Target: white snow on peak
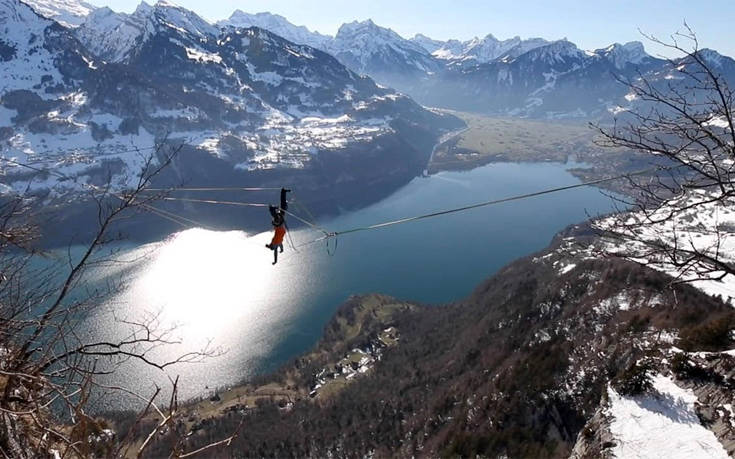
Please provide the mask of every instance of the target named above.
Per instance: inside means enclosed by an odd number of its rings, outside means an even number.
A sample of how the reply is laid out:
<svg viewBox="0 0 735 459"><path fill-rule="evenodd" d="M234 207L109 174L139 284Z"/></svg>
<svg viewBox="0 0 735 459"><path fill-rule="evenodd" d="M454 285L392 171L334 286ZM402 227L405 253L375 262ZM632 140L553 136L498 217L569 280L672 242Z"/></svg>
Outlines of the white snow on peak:
<svg viewBox="0 0 735 459"><path fill-rule="evenodd" d="M643 44L637 41L633 41L625 44L615 43L607 47L593 51L591 54L606 58L612 61L616 68L620 69L624 68L627 64L639 64L645 59L650 56L646 53Z"/></svg>
<svg viewBox="0 0 735 459"><path fill-rule="evenodd" d="M98 8L90 4L80 0L23 0L38 13L47 18L52 19L67 27L73 28L78 26L83 23L86 17Z"/></svg>
<svg viewBox="0 0 735 459"><path fill-rule="evenodd" d="M507 60L513 59L533 49L550 44L549 42L540 38L522 39L518 36L504 40L499 40L491 34L489 34L483 38L476 37L468 41L450 40L443 43L441 47L432 51L432 55L439 59L447 60L474 61L478 63L486 63L503 58Z"/></svg>
<svg viewBox="0 0 735 459"><path fill-rule="evenodd" d="M133 14L117 13L106 7L100 8L92 12L85 21L76 31L76 36L96 55L109 62L118 62L124 59L127 54L135 45L139 37L145 33L152 8L144 3L143 2Z"/></svg>
<svg viewBox="0 0 735 459"><path fill-rule="evenodd" d="M378 26L370 19L363 21L355 21L343 24L339 29L335 39L335 46L342 51L342 48L367 51L387 45L397 49L403 49L422 54L428 54L423 47L418 44L404 38L391 29Z"/></svg>
<svg viewBox="0 0 735 459"><path fill-rule="evenodd" d="M548 44L548 41L538 38L534 38L527 40L523 40L517 36L513 38L501 41L496 39L493 35L490 34L481 40L477 40L469 45L464 55L475 59L479 62L484 63L492 61L500 57L508 54L512 54L511 58L515 58L531 50Z"/></svg>
<svg viewBox="0 0 735 459"><path fill-rule="evenodd" d="M357 21L343 24L340 28L328 51L335 56L346 55L352 55L356 63L354 70L361 72L366 68L373 57L391 53L397 54L404 63L426 70L431 64L431 56L420 44L403 38L391 29L378 26L370 19L369 19L361 22Z"/></svg>
<svg viewBox="0 0 735 459"><path fill-rule="evenodd" d="M449 60L461 59L464 52L465 52L466 46L468 42L463 42L455 39L451 39L443 43L442 47L432 52L432 55L436 58L440 59Z"/></svg>
<svg viewBox="0 0 735 459"><path fill-rule="evenodd" d="M178 6L174 3L167 0L160 0L153 6L142 1L133 14L117 13L105 7L97 9L89 15L85 21L76 31L77 37L95 54L106 61L113 62L123 61L133 48L144 41L158 29L163 28L171 28L183 34L187 34L197 38L214 37L219 34L219 29L191 11Z"/></svg>
<svg viewBox="0 0 735 459"><path fill-rule="evenodd" d="M418 44L424 48L427 52L432 53L440 49L445 46L446 42L438 40L435 40L429 37L419 33L409 40Z"/></svg>
<svg viewBox="0 0 735 459"><path fill-rule="evenodd" d="M618 458L661 458L674 459L705 458L729 458L728 454L713 432L701 425L695 410L696 397L691 391L677 386L671 378L661 375L652 377L653 386L656 393L632 397L622 396L610 388L608 392L610 404L609 413L613 418L609 429L617 441L612 454Z"/></svg>
<svg viewBox="0 0 735 459"><path fill-rule="evenodd" d="M201 38L209 36L216 36L220 33L216 27L192 11L179 6L168 0L160 0L153 6L153 13L158 21L164 25L174 28L183 33L188 33Z"/></svg>
<svg viewBox="0 0 735 459"><path fill-rule="evenodd" d="M585 53L578 48L575 44L565 39L561 39L533 49L528 52L529 55L532 60L542 60L551 63L562 62L569 58L585 58Z"/></svg>
<svg viewBox="0 0 735 459"><path fill-rule="evenodd" d="M236 10L227 20L220 21L216 24L222 27L249 28L254 26L267 30L288 40L297 44L304 44L318 49L325 50L332 39L332 37L314 32L303 26L297 26L291 23L282 16L265 12L254 14L246 13L240 10Z"/></svg>

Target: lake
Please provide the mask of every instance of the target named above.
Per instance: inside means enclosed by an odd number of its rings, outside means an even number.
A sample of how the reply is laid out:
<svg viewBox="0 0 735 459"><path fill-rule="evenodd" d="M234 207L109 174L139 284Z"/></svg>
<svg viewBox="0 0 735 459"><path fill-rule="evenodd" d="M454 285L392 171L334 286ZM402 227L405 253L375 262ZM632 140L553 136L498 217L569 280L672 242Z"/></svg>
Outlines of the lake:
<svg viewBox="0 0 735 459"><path fill-rule="evenodd" d="M276 266L271 265L272 253L263 246L270 240L270 233L216 232L194 228L170 236L167 240L130 249L120 255L130 262L103 268L94 273L95 282L124 277L128 286L100 311L85 322L89 335L114 336L126 330L112 317L139 317L155 313L162 324L177 324L173 335L183 342L157 351L161 358L200 348L210 340L227 353L201 363L177 365L168 369L169 374L181 376L180 397L185 398L207 394L216 387L228 386L272 369L310 348L319 338L326 323L348 295L377 292L424 303L439 304L460 299L508 262L546 247L555 233L570 224L583 221L590 215L612 211L612 202L596 188L587 187L340 237L336 249L332 240L329 255L323 241L294 251L287 245ZM318 224L332 231L336 231L580 182L566 170L572 165L546 163L522 164L502 163L463 172L444 172L426 177L418 177L381 202ZM161 371L130 363L109 382L131 383L151 394L154 381L166 387L168 381ZM302 226L291 233L295 245L318 239L320 233ZM105 408L119 408L131 403L118 397L107 402ZM264 209L263 227L271 220ZM291 210L305 217L296 205ZM223 213L234 209L222 206Z"/></svg>

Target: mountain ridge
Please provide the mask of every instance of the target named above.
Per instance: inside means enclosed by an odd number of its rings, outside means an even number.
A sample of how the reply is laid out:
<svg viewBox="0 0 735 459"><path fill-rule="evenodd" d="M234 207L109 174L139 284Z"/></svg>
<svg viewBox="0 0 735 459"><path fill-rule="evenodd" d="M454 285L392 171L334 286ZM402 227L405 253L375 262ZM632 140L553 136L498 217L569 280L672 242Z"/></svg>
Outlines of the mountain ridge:
<svg viewBox="0 0 735 459"><path fill-rule="evenodd" d="M566 39L550 41L542 38L523 39L518 36L501 40L490 34L464 41L452 40L440 41L418 34L409 40L369 19L344 23L334 37L313 32L304 26L295 26L282 16L265 12L249 14L237 9L229 18L201 28L235 29L239 26L256 26L268 30L297 44L306 44L332 55L352 71L369 76L381 85L394 88L424 105L463 111L476 111L495 115L546 118L609 119L639 102L624 99L628 90L618 81L637 77L639 72L650 78L672 73L673 66L667 61L650 56L640 42L616 43L594 50L582 50ZM95 26L91 19L79 27L77 36L102 59L119 62L141 37L143 26L129 23L135 15L122 15L112 22L109 12L105 12L107 26ZM713 56L713 60L723 63L728 78L735 80L735 61L725 56ZM161 5L171 9L173 4L169 2Z"/></svg>
<svg viewBox="0 0 735 459"><path fill-rule="evenodd" d="M83 197L89 184L101 185L108 175L113 190L124 190L141 165L141 153L163 140L186 147L172 170L158 178L168 187L185 180L262 183L274 179L302 185L304 192L318 202L338 191L339 199L321 209L349 208L361 200L356 190L366 181L384 185L376 195L386 193L423 171L435 139L460 121L422 108L406 96L376 85L370 78L350 71L329 54L304 45L297 45L267 31L256 28L221 31L189 11L162 1L151 7L143 3L132 16L116 16L106 25L115 31L133 27L135 36L125 43L125 53L101 48L116 58L108 62L89 52L77 36L89 32L84 25L72 30L42 17L18 0L2 0L0 14L11 33L0 46L3 50L0 71L7 83L0 100L0 143L15 162L30 164L37 169L53 168L58 175L50 177L16 166L4 166L3 191L27 192L46 203L66 202L71 196ZM212 215L223 224L242 227L248 212L224 220L222 215ZM110 10L100 9L91 14L109 18ZM68 211L63 218L76 219L76 213ZM162 223L149 225L163 232ZM61 180L58 176L78 179Z"/></svg>

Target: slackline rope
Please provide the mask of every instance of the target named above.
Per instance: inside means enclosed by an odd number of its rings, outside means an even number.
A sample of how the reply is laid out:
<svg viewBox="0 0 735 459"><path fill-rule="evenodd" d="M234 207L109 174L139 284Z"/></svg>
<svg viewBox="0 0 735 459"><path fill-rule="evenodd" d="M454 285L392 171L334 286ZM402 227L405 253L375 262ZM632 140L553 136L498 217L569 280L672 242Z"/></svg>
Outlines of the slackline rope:
<svg viewBox="0 0 735 459"><path fill-rule="evenodd" d="M342 235L388 227L411 222L503 203L527 199L539 196L603 183L664 170L673 170L687 165L681 164L676 166L659 166L638 171L561 187L554 188L493 200L486 201L461 207L455 208L409 217L339 231L331 232L288 211L284 212L312 228L322 232L323 236L312 241L301 244L295 247L304 247L318 242L335 238ZM163 200L252 207L268 207L268 204L181 198L162 197ZM217 189L213 188L187 189L180 188L175 190L190 191L205 190L209 191L242 190L255 191L281 189L279 188L223 188ZM41 172L47 172L69 180L67 175L51 170L38 168L6 158L0 158L5 161ZM162 217L175 221L174 217L187 220L170 212L164 211L145 204L144 207ZM165 189L147 189L147 191L165 191ZM99 189L93 185L87 185L91 188Z"/></svg>

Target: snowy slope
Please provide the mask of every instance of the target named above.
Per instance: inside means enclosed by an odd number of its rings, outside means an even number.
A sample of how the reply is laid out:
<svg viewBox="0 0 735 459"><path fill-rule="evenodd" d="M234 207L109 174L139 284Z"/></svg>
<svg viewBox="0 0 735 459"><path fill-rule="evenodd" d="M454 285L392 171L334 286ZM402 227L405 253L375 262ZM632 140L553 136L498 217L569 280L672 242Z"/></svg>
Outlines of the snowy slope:
<svg viewBox="0 0 735 459"><path fill-rule="evenodd" d="M713 258L731 264L735 264L735 233L721 230L718 234L718 229L735 227L735 200L726 200L722 203L715 202L698 205L687 211L677 214L672 218L657 224L648 224L647 219L641 213L629 213L626 222L630 231L642 240L666 244L673 247L675 243L680 250L691 250L703 253ZM711 295L720 295L725 301L735 305L735 276L727 275L720 279L715 279L723 274L715 272L708 275L713 279L694 281L692 285ZM645 259L636 258L635 261L684 280L700 278L694 267L683 270L670 263L668 259L653 256ZM606 250L623 255L630 253L646 253L643 243L615 241L606 241ZM691 205L707 201L709 196L706 191L692 190L679 199L676 207ZM654 212L650 217L655 220L667 215L672 211L669 207L662 207ZM604 219L595 223L601 229L610 228L615 222L611 219Z"/></svg>
<svg viewBox="0 0 735 459"><path fill-rule="evenodd" d="M615 43L606 48L595 50L594 54L612 61L617 69L622 69L629 64L640 64L650 56L645 52L643 44L640 42L635 41L633 42L629 42L623 45Z"/></svg>
<svg viewBox="0 0 735 459"><path fill-rule="evenodd" d="M427 52L432 53L446 45L446 42L438 40L435 40L429 37L422 34L417 34L409 40L413 41L418 44L424 48Z"/></svg>
<svg viewBox="0 0 735 459"><path fill-rule="evenodd" d="M58 90L65 85L65 78L56 62L57 55L52 48L63 47L63 41L70 39L69 34L53 21L41 17L29 7L15 0L0 0L0 22L3 26L5 34L0 39L0 48L3 52L0 61L0 76L2 76L2 94L7 97L8 92L20 90L35 90L42 99L51 99ZM83 65L93 67L91 58L83 57L87 62ZM76 57L80 57L80 53L75 53Z"/></svg>
<svg viewBox="0 0 735 459"><path fill-rule="evenodd" d="M329 51L349 67L358 72L367 73L374 71L388 71L399 72L404 68L409 67L428 72L433 66L432 59L423 47L403 38L391 29L380 27L369 19L361 22L357 21L343 24L340 28L334 40L330 45Z"/></svg>
<svg viewBox="0 0 735 459"><path fill-rule="evenodd" d="M303 26L297 26L291 23L282 16L264 12L253 14L249 14L237 9L227 20L220 21L216 24L222 27L247 28L252 27L258 27L269 31L286 39L295 43L308 45L321 50L326 50L333 37L313 32Z"/></svg>
<svg viewBox="0 0 735 459"><path fill-rule="evenodd" d="M442 118L421 108L406 97L377 86L372 80L352 73L332 57L311 47L296 44L257 28L221 31L192 12L162 0L152 7L143 4L133 15L120 15L103 8L91 13L90 22L73 32L38 15L17 0L0 0L0 19L9 33L0 44L0 72L4 86L0 103L0 143L5 157L41 168L50 167L74 180L58 180L58 176L35 176L30 183L27 169L2 163L2 183L19 192L30 186L30 190L56 199L71 191L85 191L85 183L102 183L110 173L114 189L123 188L140 170L142 158L162 136L191 146L225 163L232 170L305 169L319 152L340 150L400 135L391 123L403 119L407 125L428 128ZM107 63L92 57L74 35L86 37L97 52L115 63Z"/></svg>
<svg viewBox="0 0 735 459"><path fill-rule="evenodd" d="M93 53L108 62L122 62L139 40L143 38L146 32L152 10L149 5L142 3L133 14L117 13L106 7L100 8L91 13L76 31L76 36Z"/></svg>
<svg viewBox="0 0 735 459"><path fill-rule="evenodd" d="M94 61L93 57L84 51L69 31L55 22L40 17L29 7L15 0L1 0L0 5L0 20L8 32L2 44L13 49L0 62L0 73L3 83L0 129L5 128L0 138L4 156L39 167L52 166L61 174L86 174L102 161L120 161L127 166L122 172L127 173L139 167L140 161L130 149L131 142L136 145L152 145L153 136L141 129L136 134L111 138L99 137L99 132L109 125L117 126L122 120L118 117L93 109L89 104L88 94L83 88L83 82L95 78L102 64ZM35 189L58 189L52 195L70 190L79 191L79 184L72 182L58 183L58 178L47 177L29 183L22 168L5 168L5 183L18 190L25 186Z"/></svg>
<svg viewBox="0 0 735 459"><path fill-rule="evenodd" d="M432 75L441 69L442 64L430 55L421 45L403 38L391 29L380 27L370 19L360 22L356 21L342 25L334 39L327 50L346 66L357 73L369 75L382 84L397 88L402 91L409 91L418 81Z"/></svg>
<svg viewBox="0 0 735 459"><path fill-rule="evenodd" d="M54 20L67 27L76 27L83 23L86 17L98 8L81 0L25 0L25 2L41 15Z"/></svg>
<svg viewBox="0 0 735 459"><path fill-rule="evenodd" d="M199 39L205 39L209 37L216 37L219 33L219 29L194 13L167 0L159 0L153 7L142 1L133 14L117 13L107 8L101 8L91 13L76 31L77 38L90 50L102 59L111 62L121 62L128 58L128 54L137 46L141 45L154 34L156 27L162 27L173 28L180 32Z"/></svg>
<svg viewBox="0 0 735 459"><path fill-rule="evenodd" d="M616 441L613 453L616 458L656 458L679 459L702 458L729 458L728 454L711 431L702 426L694 408L697 398L690 390L679 388L670 377L659 375L652 377L655 394L632 397L621 396L612 389L608 390L610 405L608 413L612 418L610 429Z"/></svg>

